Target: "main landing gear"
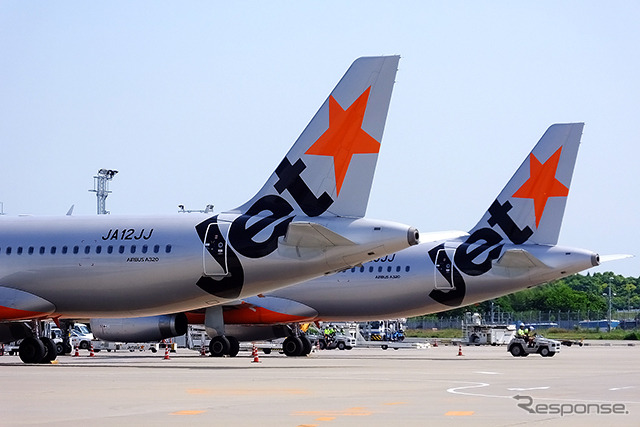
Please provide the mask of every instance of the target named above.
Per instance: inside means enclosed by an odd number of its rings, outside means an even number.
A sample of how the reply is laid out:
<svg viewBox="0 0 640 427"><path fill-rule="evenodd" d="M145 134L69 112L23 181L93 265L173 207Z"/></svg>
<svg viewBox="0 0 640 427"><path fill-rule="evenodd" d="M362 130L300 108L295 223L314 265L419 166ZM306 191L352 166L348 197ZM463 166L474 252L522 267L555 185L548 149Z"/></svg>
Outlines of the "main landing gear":
<svg viewBox="0 0 640 427"><path fill-rule="evenodd" d="M239 341L235 337L222 335L219 335L212 338L209 345L210 357L221 357L226 356L234 357L238 354L239 350Z"/></svg>
<svg viewBox="0 0 640 427"><path fill-rule="evenodd" d="M309 354L312 350L312 346L311 342L306 335L302 334L298 336L293 335L286 338L283 343L283 351L285 355L290 357L305 356Z"/></svg>

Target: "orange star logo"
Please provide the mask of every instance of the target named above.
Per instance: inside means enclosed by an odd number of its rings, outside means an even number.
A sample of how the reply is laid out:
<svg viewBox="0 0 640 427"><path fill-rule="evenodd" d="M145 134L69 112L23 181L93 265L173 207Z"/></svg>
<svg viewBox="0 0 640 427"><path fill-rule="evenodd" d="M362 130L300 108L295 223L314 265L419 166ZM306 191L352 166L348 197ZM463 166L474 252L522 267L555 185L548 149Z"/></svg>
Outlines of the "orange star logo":
<svg viewBox="0 0 640 427"><path fill-rule="evenodd" d="M554 177L556 173L562 149L561 146L543 165L531 152L530 157L530 177L513 195L513 197L533 199L537 228L545 209L546 203L550 197L567 197L569 189Z"/></svg>
<svg viewBox="0 0 640 427"><path fill-rule="evenodd" d="M334 169L338 196L340 191L352 158L353 154L378 153L381 144L362 129L362 124L371 87L368 87L345 111L331 95L329 99L329 127L304 154L330 156L334 157Z"/></svg>

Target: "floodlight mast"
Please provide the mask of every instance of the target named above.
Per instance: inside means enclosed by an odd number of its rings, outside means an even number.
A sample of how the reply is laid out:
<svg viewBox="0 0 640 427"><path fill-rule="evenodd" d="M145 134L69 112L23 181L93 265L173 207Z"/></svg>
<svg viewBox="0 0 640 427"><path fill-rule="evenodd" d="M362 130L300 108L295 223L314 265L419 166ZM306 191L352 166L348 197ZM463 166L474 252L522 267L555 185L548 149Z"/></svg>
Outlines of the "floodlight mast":
<svg viewBox="0 0 640 427"><path fill-rule="evenodd" d="M94 189L89 192L95 192L97 197L97 215L103 215L111 213L106 210L106 199L110 192L109 187L109 183L118 172L117 170L102 169L98 170L98 175L94 176Z"/></svg>

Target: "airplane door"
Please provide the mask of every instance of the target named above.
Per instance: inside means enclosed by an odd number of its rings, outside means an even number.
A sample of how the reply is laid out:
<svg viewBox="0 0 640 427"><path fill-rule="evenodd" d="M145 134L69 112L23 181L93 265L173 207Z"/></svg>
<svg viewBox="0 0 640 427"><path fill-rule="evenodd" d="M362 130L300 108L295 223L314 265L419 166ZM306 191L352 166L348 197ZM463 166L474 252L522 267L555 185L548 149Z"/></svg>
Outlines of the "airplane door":
<svg viewBox="0 0 640 427"><path fill-rule="evenodd" d="M224 276L228 275L227 246L227 236L230 224L225 222L221 224L216 222L208 225L204 240L203 255L204 274L207 276Z"/></svg>
<svg viewBox="0 0 640 427"><path fill-rule="evenodd" d="M438 250L436 257L435 264L436 269L434 270L435 278L434 276L435 289L446 290L451 290L455 289L453 274L453 264L452 259L456 248L445 248Z"/></svg>

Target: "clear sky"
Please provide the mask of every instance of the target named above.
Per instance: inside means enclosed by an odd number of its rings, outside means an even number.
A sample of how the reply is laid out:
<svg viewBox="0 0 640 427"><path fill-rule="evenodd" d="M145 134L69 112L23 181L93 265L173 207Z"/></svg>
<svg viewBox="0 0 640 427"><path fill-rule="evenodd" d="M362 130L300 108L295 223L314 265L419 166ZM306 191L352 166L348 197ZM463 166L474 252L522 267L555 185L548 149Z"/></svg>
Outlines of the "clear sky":
<svg viewBox="0 0 640 427"><path fill-rule="evenodd" d="M360 56L396 54L402 55L367 215L412 224L422 231L465 230L472 228L551 123L582 121L586 123L559 243L593 250L603 254L626 253L638 255L635 259L612 262L595 270L640 277L637 223L640 211L640 116L640 3L629 1L462 2L405 1L241 2L199 1L24 2L0 0L0 198L6 214L62 215L75 203L75 214L96 214L93 176L99 168L118 169L106 207L114 214L176 213L178 203L195 210L214 203L216 211L234 208L249 199L263 184L353 60Z"/></svg>

